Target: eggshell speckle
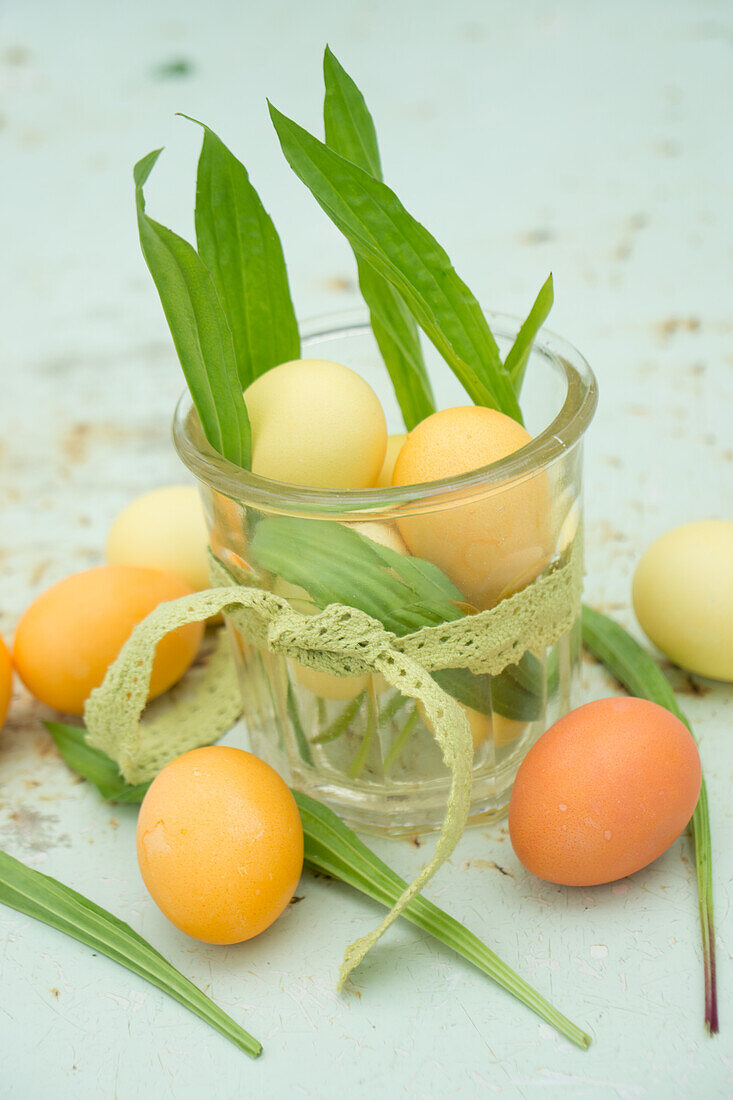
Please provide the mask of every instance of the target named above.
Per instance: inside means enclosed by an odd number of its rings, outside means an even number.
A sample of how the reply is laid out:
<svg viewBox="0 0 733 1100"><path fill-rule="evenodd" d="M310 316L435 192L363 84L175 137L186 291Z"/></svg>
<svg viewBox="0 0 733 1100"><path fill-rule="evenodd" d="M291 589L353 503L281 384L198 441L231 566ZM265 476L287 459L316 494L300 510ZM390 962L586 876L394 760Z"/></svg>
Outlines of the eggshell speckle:
<svg viewBox="0 0 733 1100"><path fill-rule="evenodd" d="M129 565L169 572L181 577L194 591L209 587L207 552L208 537L201 499L195 486L170 486L154 490L134 500L118 515L109 532L106 548L106 558L109 564Z"/></svg>
<svg viewBox="0 0 733 1100"><path fill-rule="evenodd" d="M400 531L412 554L433 561L450 577L468 600L479 608L492 607L498 600L529 583L548 564L553 552L549 516L549 492L545 475L540 473L510 488L484 496L466 504L404 517L398 520ZM477 406L443 409L424 420L410 434L396 461L393 477L394 485L418 484L471 471L514 453L532 440L528 432L513 419L497 411Z"/></svg>
<svg viewBox="0 0 733 1100"><path fill-rule="evenodd" d="M100 685L110 664L114 661L133 628L162 602L191 594L191 587L178 577L158 571L119 565L108 565L73 575L49 588L34 601L22 616L15 634L13 656L16 669L27 688L37 699L65 713L82 716L85 702L92 689ZM202 623L192 623L168 634L158 643L151 680L150 697L155 697L177 682L192 662L199 647L203 632Z"/></svg>
<svg viewBox="0 0 733 1100"><path fill-rule="evenodd" d="M252 428L252 471L263 477L292 484L326 488L362 488L374 486L384 461L387 442L386 420L376 394L358 374L343 365L326 360L302 359L281 364L262 375L246 389L244 396Z"/></svg>
<svg viewBox="0 0 733 1100"><path fill-rule="evenodd" d="M694 810L701 787L701 764L694 740L684 724L662 706L637 698L608 698L579 707L555 723L530 750L519 769L512 792L509 809L509 831L515 853L525 867L540 878L563 885L593 885L614 881L642 869L663 853L684 830Z"/></svg>
<svg viewBox="0 0 733 1100"><path fill-rule="evenodd" d="M635 572L633 584L633 604L639 623L648 636L672 661L694 673L733 683L733 521L711 520L688 524L668 532L655 541L642 556Z"/></svg>
<svg viewBox="0 0 733 1100"><path fill-rule="evenodd" d="M146 886L161 911L184 933L208 943L229 944L247 940L270 926L286 907L297 886L303 863L303 829L295 800L281 777L267 764L250 753L232 747L214 746L190 751L168 764L152 783L141 805L137 829L137 848L139 867Z"/></svg>

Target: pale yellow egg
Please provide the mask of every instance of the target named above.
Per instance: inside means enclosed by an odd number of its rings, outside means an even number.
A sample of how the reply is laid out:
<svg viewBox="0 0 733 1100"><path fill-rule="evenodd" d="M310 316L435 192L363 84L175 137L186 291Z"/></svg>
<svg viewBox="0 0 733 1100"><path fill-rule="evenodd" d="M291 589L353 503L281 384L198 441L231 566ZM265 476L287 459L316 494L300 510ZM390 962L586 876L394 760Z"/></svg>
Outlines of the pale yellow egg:
<svg viewBox="0 0 733 1100"><path fill-rule="evenodd" d="M394 525L386 523L369 521L354 523L349 525L361 535L382 546L403 555L409 555L408 549L398 530Z"/></svg>
<svg viewBox="0 0 733 1100"><path fill-rule="evenodd" d="M369 687L370 675L339 677L333 674L312 669L288 658L288 664L294 677L300 685L321 698L334 701L347 701L359 695Z"/></svg>
<svg viewBox="0 0 733 1100"><path fill-rule="evenodd" d="M387 441L387 447L383 465L376 482L376 487L390 487L392 484L392 480L394 468L397 457L407 438L407 433L389 434Z"/></svg>
<svg viewBox="0 0 733 1100"><path fill-rule="evenodd" d="M508 718L494 711L491 723L491 727L495 746L500 747L504 747L513 742L529 728L529 723L523 722Z"/></svg>
<svg viewBox="0 0 733 1100"><path fill-rule="evenodd" d="M694 673L733 683L733 521L709 520L691 523L668 532L651 544L639 562L633 579L633 605L639 623L648 636L673 662Z"/></svg>
<svg viewBox="0 0 733 1100"><path fill-rule="evenodd" d="M209 587L207 554L208 536L202 505L197 489L193 486L170 486L154 490L134 500L118 515L109 532L106 548L106 559L109 564L134 566L164 571L179 576L195 591Z"/></svg>
<svg viewBox="0 0 733 1100"><path fill-rule="evenodd" d="M474 751L480 748L492 734L492 724L491 717L461 704L461 708L464 713L468 722L472 738ZM423 722L429 730L434 731L432 724L428 719L422 702L417 701L417 710Z"/></svg>
<svg viewBox="0 0 733 1100"><path fill-rule="evenodd" d="M325 488L366 488L374 485L384 462L387 443L386 420L376 394L358 374L341 364L321 359L303 359L284 363L263 374L248 387L244 395L252 429L252 471L260 476L285 483Z"/></svg>
<svg viewBox="0 0 733 1100"><path fill-rule="evenodd" d="M532 581L548 564L553 554L549 489L546 476L541 472L506 488L476 493L476 498L467 503L405 516L398 521L402 537L413 555L431 560L445 572L472 604L481 609L491 607L500 599ZM412 485L445 478L475 470L516 452L531 442L531 436L521 425L502 413L479 406L466 406L442 410L428 417L411 432L396 461L393 477L394 485Z"/></svg>

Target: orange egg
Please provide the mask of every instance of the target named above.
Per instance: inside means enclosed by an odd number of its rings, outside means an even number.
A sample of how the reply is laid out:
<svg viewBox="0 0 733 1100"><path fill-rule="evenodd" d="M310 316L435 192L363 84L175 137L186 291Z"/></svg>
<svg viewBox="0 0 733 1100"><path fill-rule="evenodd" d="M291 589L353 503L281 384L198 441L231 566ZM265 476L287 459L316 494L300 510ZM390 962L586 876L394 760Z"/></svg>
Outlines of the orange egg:
<svg viewBox="0 0 733 1100"><path fill-rule="evenodd" d="M526 868L544 880L565 885L593 885L611 882L640 870L661 855L684 830L695 808L701 787L701 763L696 745L685 725L665 708L638 698L607 698L579 707L558 721L532 747L518 770L509 805L509 832L516 855Z"/></svg>
<svg viewBox="0 0 733 1100"><path fill-rule="evenodd" d="M186 934L208 943L229 944L247 940L269 927L291 900L301 874L304 850L302 825L295 800L283 780L269 765L248 752L231 747L214 746L190 751L168 764L152 783L142 803L137 826L137 855L143 880L155 902L170 921Z"/></svg>
<svg viewBox="0 0 733 1100"><path fill-rule="evenodd" d="M529 583L548 563L552 554L548 481L542 472L510 488L481 494L468 503L401 518L397 525L412 554L438 564L471 603L480 608L492 607L498 600ZM446 478L473 470L508 456L531 442L531 435L513 419L497 411L478 406L468 406L445 409L429 416L410 433L395 462L393 485L408 485Z"/></svg>
<svg viewBox="0 0 733 1100"><path fill-rule="evenodd" d="M9 706L12 693L12 659L2 637L0 637L0 727L3 725Z"/></svg>
<svg viewBox="0 0 733 1100"><path fill-rule="evenodd" d="M85 702L92 689L100 685L110 664L114 661L133 628L162 602L192 594L192 589L179 577L154 570L122 565L108 565L73 575L49 588L34 601L21 618L15 636L13 656L16 669L27 688L40 701L65 713L82 716ZM203 624L193 623L166 635L158 644L151 679L150 698L159 695L178 681L194 659L202 638Z"/></svg>

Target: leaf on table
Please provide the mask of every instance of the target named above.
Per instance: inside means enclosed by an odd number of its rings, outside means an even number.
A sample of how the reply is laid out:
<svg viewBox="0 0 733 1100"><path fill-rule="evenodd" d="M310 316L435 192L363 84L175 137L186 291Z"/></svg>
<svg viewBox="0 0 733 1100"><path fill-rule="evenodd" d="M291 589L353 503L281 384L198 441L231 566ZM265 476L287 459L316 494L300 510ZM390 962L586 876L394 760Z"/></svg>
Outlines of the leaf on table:
<svg viewBox="0 0 733 1100"><path fill-rule="evenodd" d="M300 337L290 293L282 245L274 225L249 178L246 168L209 127L184 114L203 128L204 133L197 174L195 217L198 252L213 280L231 331L240 384L242 389L274 366L300 357Z"/></svg>
<svg viewBox="0 0 733 1100"><path fill-rule="evenodd" d="M95 786L106 800L114 802L141 802L149 786L149 782L137 785L129 785L121 775L116 764L104 753L88 744L85 739L85 727L50 721L45 721L44 725L52 737L62 757L71 769L82 775Z"/></svg>
<svg viewBox="0 0 733 1100"><path fill-rule="evenodd" d="M380 181L328 147L269 104L270 114L287 161L331 219L347 238L360 259L365 261L398 290L415 318L462 383L474 403L495 408L521 422L521 413L512 384L479 304L453 268L447 255L432 235L409 214L392 190Z"/></svg>
<svg viewBox="0 0 733 1100"><path fill-rule="evenodd" d="M373 332L393 384L407 430L411 430L421 421L435 411L435 403L423 358L416 324L401 294L355 251L360 289L369 310ZM325 136L327 146L378 180L383 179L374 123L361 92L327 46L323 65L325 87L324 110Z"/></svg>
<svg viewBox="0 0 733 1100"><path fill-rule="evenodd" d="M162 150L155 150L140 160L134 168L138 226L142 251L158 292L184 374L206 438L214 449L236 465L249 469L251 458L251 437L249 421L239 381L231 333L212 279L202 261L190 244L148 216L145 209L144 185Z"/></svg>
<svg viewBox="0 0 733 1100"><path fill-rule="evenodd" d="M55 879L30 868L0 850L0 902L64 933L124 966L166 993L217 1030L251 1057L258 1057L262 1050L261 1044L236 1023L127 924L93 902Z"/></svg>
<svg viewBox="0 0 733 1100"><path fill-rule="evenodd" d="M649 653L618 623L584 604L582 611L582 629L584 645L632 695L649 700L666 708L685 724L692 735L692 728L679 707L669 681ZM705 989L705 1023L710 1035L719 1032L712 878L712 848L706 783L703 775L699 799L691 822L695 850L699 913L701 926Z"/></svg>

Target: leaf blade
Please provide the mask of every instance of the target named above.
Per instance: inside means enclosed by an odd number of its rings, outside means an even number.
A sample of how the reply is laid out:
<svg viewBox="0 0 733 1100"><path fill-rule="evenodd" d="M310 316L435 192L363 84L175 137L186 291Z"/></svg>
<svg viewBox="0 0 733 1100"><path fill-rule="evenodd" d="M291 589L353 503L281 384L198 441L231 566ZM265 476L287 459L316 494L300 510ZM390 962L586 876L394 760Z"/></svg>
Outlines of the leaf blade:
<svg viewBox="0 0 733 1100"><path fill-rule="evenodd" d="M520 394L530 353L538 332L547 318L554 302L554 290L552 273L540 289L527 317L523 323L505 360L505 366L512 380L516 393Z"/></svg>
<svg viewBox="0 0 733 1100"><path fill-rule="evenodd" d="M300 357L300 338L291 296L282 245L274 225L249 178L246 168L208 126L184 115L202 127L204 133L197 173L195 217L198 251L213 280L231 331L240 384L243 390L259 376L278 364Z"/></svg>
<svg viewBox="0 0 733 1100"><path fill-rule="evenodd" d="M212 280L200 258L190 244L146 214L143 187L161 151L157 149L140 160L134 167L138 228L143 255L157 289L182 368L206 437L213 448L234 464L248 468L251 461L251 436L249 420L239 384L231 334Z"/></svg>
<svg viewBox="0 0 733 1100"><path fill-rule="evenodd" d="M631 694L648 699L668 709L685 725L694 737L692 728L678 705L673 690L666 677L649 653L632 638L619 623L583 604L582 613L583 642L588 649ZM706 783L703 775L700 796L691 821L696 859L696 869L705 983L705 1023L710 1035L719 1032L712 877L712 848Z"/></svg>
<svg viewBox="0 0 733 1100"><path fill-rule="evenodd" d="M0 902L63 932L117 962L159 988L217 1030L251 1057L258 1057L262 1050L261 1044L233 1020L127 924L90 900L57 880L25 866L5 852L0 851Z"/></svg>
<svg viewBox="0 0 733 1100"><path fill-rule="evenodd" d="M478 302L454 270L447 255L432 235L408 213L395 194L387 186L333 151L269 103L270 114L286 159L357 253L401 293L417 321L457 375L474 403L500 410L522 423L522 416L511 381L501 361L497 347Z"/></svg>
<svg viewBox="0 0 733 1100"><path fill-rule="evenodd" d="M396 289L355 252L360 289L369 310L373 332L393 384L406 428L409 432L420 422L435 411L435 402L423 358L416 324L402 297ZM383 180L375 126L362 94L327 45L323 62L325 91L324 104L324 118L326 145L378 180Z"/></svg>

